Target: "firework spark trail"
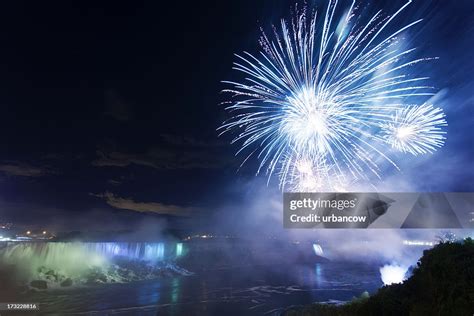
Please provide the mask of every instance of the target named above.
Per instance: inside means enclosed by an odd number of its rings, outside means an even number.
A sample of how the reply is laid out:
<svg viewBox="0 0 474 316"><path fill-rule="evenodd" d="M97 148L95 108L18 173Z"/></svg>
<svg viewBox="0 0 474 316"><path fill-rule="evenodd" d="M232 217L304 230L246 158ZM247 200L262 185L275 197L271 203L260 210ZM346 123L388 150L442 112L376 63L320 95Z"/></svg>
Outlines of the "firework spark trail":
<svg viewBox="0 0 474 316"><path fill-rule="evenodd" d="M409 67L431 58L410 59L414 48L400 49L398 35L422 21L417 20L402 27L385 37L384 30L411 1L402 6L394 15L384 17L380 10L365 23L355 18L355 0L337 24L336 18L337 0L330 0L322 22L317 17L317 12L308 13L306 9L300 10L290 22L282 20L279 28L274 27L271 36L263 32L260 42L262 48L258 56L245 52L237 57L233 68L247 76L243 82L224 81L233 87L224 91L234 94L234 100L226 109L234 115L220 127L221 134L236 130L240 132L231 142L242 144L237 154L248 151L243 163L255 155L260 161L257 174L264 169L270 176L276 172L280 173L280 187L293 190L318 191L324 189L337 189L341 184L361 180L369 180L369 173L381 178L380 158L398 168L395 162L385 154L388 148L415 155L432 152L443 145L445 137L441 127L447 125L442 110L428 105L415 105L413 98L434 96L433 88L424 83L429 77L410 74ZM301 171L301 165L305 165L305 171Z"/></svg>
<svg viewBox="0 0 474 316"><path fill-rule="evenodd" d="M431 105L424 104L422 105L409 107L396 111L391 120L381 124L381 137L393 148L404 153L408 152L414 155L431 153L443 145L445 132L442 131L441 126L448 126L441 108L435 108Z"/></svg>

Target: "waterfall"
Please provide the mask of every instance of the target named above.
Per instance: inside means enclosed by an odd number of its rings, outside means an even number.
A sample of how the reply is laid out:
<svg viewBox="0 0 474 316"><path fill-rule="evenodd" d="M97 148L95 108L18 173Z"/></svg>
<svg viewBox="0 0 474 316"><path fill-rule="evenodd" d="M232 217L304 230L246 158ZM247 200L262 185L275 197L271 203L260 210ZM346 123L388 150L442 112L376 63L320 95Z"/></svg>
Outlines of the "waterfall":
<svg viewBox="0 0 474 316"><path fill-rule="evenodd" d="M126 257L132 259L150 261L154 262L163 261L165 258L165 243L145 243L113 242L102 242L100 243L83 243L84 247L89 251L99 254L107 258L118 256ZM166 254L166 258L170 258L174 255L170 252Z"/></svg>
<svg viewBox="0 0 474 316"><path fill-rule="evenodd" d="M323 256L324 254L322 247L318 244L314 243L313 246L314 253L318 256Z"/></svg>
<svg viewBox="0 0 474 316"><path fill-rule="evenodd" d="M144 275L157 270L170 266L170 262L183 255L183 243L168 243L158 242L154 243L138 242L22 242L8 242L4 247L0 248L0 263L13 265L19 273L28 279L37 278L39 274L51 274L74 278L82 278L93 271L99 271L110 276L110 273L125 275L125 270L140 269Z"/></svg>
<svg viewBox="0 0 474 316"><path fill-rule="evenodd" d="M177 243L166 248L164 242L155 243L133 242L74 242L70 243L60 242L50 242L46 243L36 242L22 242L20 243L10 242L2 249L0 249L0 255L5 259L12 258L24 260L40 260L49 264L63 264L65 260L71 259L71 261L89 259L96 259L91 263L103 261L119 256L137 260L143 260L153 262L157 262L170 259L181 256L183 252L183 243Z"/></svg>

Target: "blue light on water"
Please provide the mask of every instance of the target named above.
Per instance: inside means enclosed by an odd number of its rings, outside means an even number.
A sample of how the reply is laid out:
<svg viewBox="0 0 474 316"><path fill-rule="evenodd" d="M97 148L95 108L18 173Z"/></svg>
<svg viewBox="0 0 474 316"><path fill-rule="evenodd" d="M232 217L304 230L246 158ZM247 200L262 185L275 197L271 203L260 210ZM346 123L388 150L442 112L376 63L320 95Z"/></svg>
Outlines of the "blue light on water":
<svg viewBox="0 0 474 316"><path fill-rule="evenodd" d="M315 267L315 274L316 278L315 282L317 287L319 287L323 286L324 280L323 267L321 264L317 263Z"/></svg>

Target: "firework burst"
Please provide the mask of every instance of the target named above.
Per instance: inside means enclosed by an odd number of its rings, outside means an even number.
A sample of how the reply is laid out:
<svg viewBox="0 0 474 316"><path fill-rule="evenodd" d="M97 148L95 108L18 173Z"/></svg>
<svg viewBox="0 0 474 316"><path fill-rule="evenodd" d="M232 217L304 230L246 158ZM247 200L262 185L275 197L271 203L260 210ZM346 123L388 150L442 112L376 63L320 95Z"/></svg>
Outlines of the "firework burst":
<svg viewBox="0 0 474 316"><path fill-rule="evenodd" d="M431 153L444 144L445 136L442 127L447 125L443 111L439 108L435 108L431 105L423 105L408 107L396 111L391 120L381 124L381 137L393 148L404 153L410 153L414 155Z"/></svg>
<svg viewBox="0 0 474 316"><path fill-rule="evenodd" d="M239 131L232 143L240 143L238 154L246 152L243 164L254 155L260 160L257 174L263 171L270 175L277 172L280 177L280 184L283 189L302 191L338 190L343 184L361 180L369 180L371 174L381 178L381 164L390 164L398 168L395 162L386 154L389 149L416 154L430 153L443 145L444 137L440 126L447 126L441 109L423 105L413 106L415 98L434 96L433 88L426 84L428 77L417 76L409 72L410 67L431 58L411 58L414 48L402 48L399 38L402 32L417 24L421 19L405 25L393 32L389 32L387 27L409 2L391 16L385 16L379 11L367 21L359 21L356 17L355 1L337 21L338 1L329 1L322 19L317 18L317 12L310 13L305 9L296 12L295 17L290 21L282 20L280 27L274 27L270 36L263 32L260 42L262 51L256 56L246 52L237 56L238 61L234 63L234 69L246 75L242 82L225 82L233 87L223 91L232 93L234 97L227 109L233 116L218 129L222 132Z"/></svg>

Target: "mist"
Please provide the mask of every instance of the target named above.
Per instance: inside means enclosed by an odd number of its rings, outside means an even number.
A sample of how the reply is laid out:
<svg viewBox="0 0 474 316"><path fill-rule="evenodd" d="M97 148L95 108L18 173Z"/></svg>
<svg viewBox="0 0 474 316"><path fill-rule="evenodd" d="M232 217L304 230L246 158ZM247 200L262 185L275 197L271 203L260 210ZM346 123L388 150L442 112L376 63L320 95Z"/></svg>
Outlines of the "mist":
<svg viewBox="0 0 474 316"><path fill-rule="evenodd" d="M324 252L324 256L332 261L347 261L371 263L382 265L391 264L399 265L407 268L414 265L429 246L406 246L403 241L412 240L423 241L436 243L437 239L449 231L460 238L473 234L472 230L460 229L456 230L440 229L380 229L376 228L360 229L329 229L325 228L305 229L283 229L283 217L282 192L266 185L265 180L256 178L239 187L246 192L242 203L234 204L224 203L211 221L210 230L218 234L232 234L249 239L249 243L260 243L274 245L277 239L281 244L299 243L308 245L306 251L311 252L313 243L320 244ZM395 186L404 189L416 189L407 181L403 181L404 186L399 186L402 181L393 181L392 186L386 185L383 190L393 189Z"/></svg>

